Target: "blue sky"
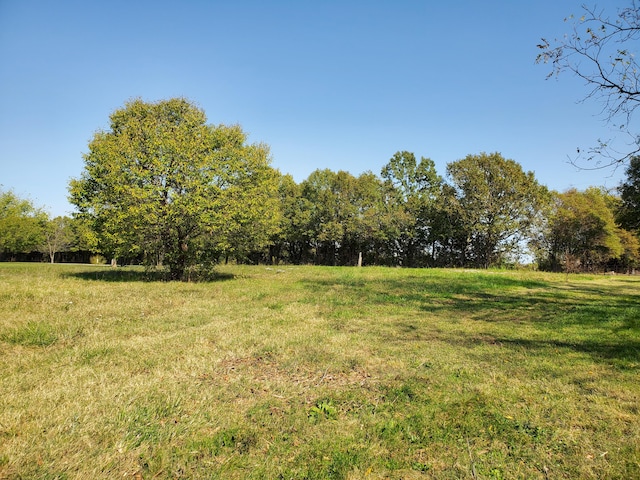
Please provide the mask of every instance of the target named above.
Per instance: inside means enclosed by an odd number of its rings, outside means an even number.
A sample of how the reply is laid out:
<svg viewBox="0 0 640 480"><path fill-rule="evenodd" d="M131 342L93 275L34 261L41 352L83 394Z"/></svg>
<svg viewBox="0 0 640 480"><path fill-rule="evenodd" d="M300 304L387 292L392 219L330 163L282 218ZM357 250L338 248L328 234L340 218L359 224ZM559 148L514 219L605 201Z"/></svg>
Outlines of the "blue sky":
<svg viewBox="0 0 640 480"><path fill-rule="evenodd" d="M181 96L203 108L211 124L240 124L253 142L270 144L274 167L302 182L314 169L346 170L356 175L368 170L377 174L396 151L405 150L433 159L442 176L448 163L472 154L497 151L532 171L540 182L555 190L593 186L615 187L623 177L622 169L591 172L577 169L567 162L579 146L583 149L612 136L596 101L578 102L588 93L581 81L569 74L547 81L548 66L534 64L540 38L560 37L571 28L563 19L572 14L581 14L582 0L386 1L170 1L0 0L0 185L46 208L53 215L68 214L74 209L67 202L68 179L80 176L88 142L96 130L108 128L110 113L135 97L151 101ZM627 3L616 0L607 2L612 10Z"/></svg>

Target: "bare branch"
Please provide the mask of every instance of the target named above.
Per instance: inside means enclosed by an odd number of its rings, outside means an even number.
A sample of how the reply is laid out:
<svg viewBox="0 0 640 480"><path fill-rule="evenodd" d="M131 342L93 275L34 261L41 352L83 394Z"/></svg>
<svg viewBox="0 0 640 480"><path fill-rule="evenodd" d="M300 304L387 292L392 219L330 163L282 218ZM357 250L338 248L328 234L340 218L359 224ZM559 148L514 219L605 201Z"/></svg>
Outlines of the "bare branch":
<svg viewBox="0 0 640 480"><path fill-rule="evenodd" d="M589 90L582 100L595 99L602 103L602 113L606 121L631 137L633 141L627 144L630 150L620 151L612 147L612 142L604 142L598 141L598 145L579 153L578 159L574 159L573 164L578 166L579 160L591 162L591 169L608 168L627 163L630 158L640 152L638 136L631 133L629 126L636 108L640 103L640 69L635 52L636 42L640 37L640 10L633 0L630 7L618 10L617 16L612 19L606 16L604 11L583 6L584 14L578 20L573 19L572 32L561 39L555 39L553 43L543 38L541 43L537 45L540 51L536 59L537 63L550 64L552 68L547 78L557 76L564 72L569 71L584 81Z"/></svg>

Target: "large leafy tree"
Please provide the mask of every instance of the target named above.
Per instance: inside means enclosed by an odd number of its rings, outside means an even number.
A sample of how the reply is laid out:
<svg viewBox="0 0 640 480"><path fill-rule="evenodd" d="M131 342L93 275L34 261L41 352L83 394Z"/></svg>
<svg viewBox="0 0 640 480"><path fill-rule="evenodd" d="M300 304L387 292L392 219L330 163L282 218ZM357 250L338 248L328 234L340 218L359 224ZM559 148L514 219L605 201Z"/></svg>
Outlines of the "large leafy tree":
<svg viewBox="0 0 640 480"><path fill-rule="evenodd" d="M457 213L459 224L456 229L456 238L466 237L466 244L464 254L464 263L486 268L501 262L510 256L515 257L522 253L524 244L530 239L541 218L541 214L548 199L548 190L537 182L532 172L524 172L519 164L513 160L503 158L500 153L482 154L470 156L447 165L447 173L451 181L451 189L446 189L451 197L446 203L449 209Z"/></svg>
<svg viewBox="0 0 640 480"><path fill-rule="evenodd" d="M370 172L366 172L356 177L345 171L334 172L328 169L313 171L301 185L301 195L305 200L308 216L305 221L310 246L315 250L315 262L330 265L353 265L357 264L361 254L368 257L367 261L379 260L384 254L383 244L387 241L393 219L384 196L385 189L380 179Z"/></svg>
<svg viewBox="0 0 640 480"><path fill-rule="evenodd" d="M282 214L280 222L280 227L271 240L270 255L272 261L286 260L297 264L311 260L311 241L313 229L311 223L311 215L312 207L310 203L302 194L302 186L297 184L290 174L280 176L278 187L278 191L280 202L280 207Z"/></svg>
<svg viewBox="0 0 640 480"><path fill-rule="evenodd" d="M351 219L357 214L357 207L354 201L356 178L346 171L334 172L328 169L313 171L302 184L303 195L312 206L310 219L313 226L313 241L316 253L316 263L332 265L340 264L351 238Z"/></svg>
<svg viewBox="0 0 640 480"><path fill-rule="evenodd" d="M432 260L436 266L444 267L451 266L461 267L469 264L468 255L468 247L470 240L470 233L462 209L456 188L448 184L443 184L436 203L430 220L431 224Z"/></svg>
<svg viewBox="0 0 640 480"><path fill-rule="evenodd" d="M110 129L95 134L84 157L85 165L81 177L70 182L70 200L79 209L79 215L90 220L98 236L102 250L116 256L141 255L147 264L162 264L168 266L171 279L184 279L193 266L207 262L215 262L221 253L250 249L249 243L266 243L277 223L276 173L270 166L267 146L246 143L246 136L239 126L208 125L203 111L184 99L175 98L153 103L133 100L110 115Z"/></svg>
<svg viewBox="0 0 640 480"><path fill-rule="evenodd" d="M637 42L640 37L640 9L635 0L631 0L629 6L619 9L615 15L609 14L604 8L583 6L583 15L570 18L573 23L571 32L561 38L551 41L543 38L538 47L540 51L536 61L540 63L550 63L553 69L548 76L554 76L566 71L573 73L585 82L587 89L586 99L594 98L602 103L602 111L609 122L626 135L628 141L599 140L595 146L579 153L574 162L578 164L581 159L596 161L596 166L603 167L624 163L640 152L640 137L631 126L633 113L640 102L640 70L637 58Z"/></svg>
<svg viewBox="0 0 640 480"><path fill-rule="evenodd" d="M422 157L418 163L413 153L405 151L395 153L381 171L381 175L386 184L390 188L394 202L397 208L395 212L399 227L399 232L395 239L395 245L396 255L403 265L411 267L419 265L419 256L424 256L425 249L428 245L432 231L432 222L435 203L441 189L442 179L436 172L434 162L430 159Z"/></svg>
<svg viewBox="0 0 640 480"><path fill-rule="evenodd" d="M26 253L37 250L44 238L45 228L48 218L45 212L38 208L29 200L21 198L10 190L5 192L0 191L0 254Z"/></svg>
<svg viewBox="0 0 640 480"><path fill-rule="evenodd" d="M398 236L401 224L398 217L399 212L395 203L395 198L383 181L371 172L365 172L356 178L355 193L354 199L357 210L351 222L351 229L353 253L357 252L363 255L362 259L368 264L395 264L391 256L394 250L390 247Z"/></svg>
<svg viewBox="0 0 640 480"><path fill-rule="evenodd" d="M555 195L554 207L549 219L548 229L544 237L544 246L542 250L541 267L556 270L563 269L567 271L576 270L592 271L603 267L609 261L626 253L630 256L634 255L633 239L628 236L626 231L621 231L615 223L613 202L607 193L595 187L591 187L584 191L573 189Z"/></svg>

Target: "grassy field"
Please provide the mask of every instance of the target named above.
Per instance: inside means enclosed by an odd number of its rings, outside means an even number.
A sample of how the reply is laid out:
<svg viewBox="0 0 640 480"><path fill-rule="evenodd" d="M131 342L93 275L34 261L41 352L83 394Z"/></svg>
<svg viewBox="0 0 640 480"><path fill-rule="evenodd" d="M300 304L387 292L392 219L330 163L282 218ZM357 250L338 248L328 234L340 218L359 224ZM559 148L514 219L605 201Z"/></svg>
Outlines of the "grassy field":
<svg viewBox="0 0 640 480"><path fill-rule="evenodd" d="M220 267L218 280L206 283L169 283L145 281L143 272L124 268L30 264L0 264L0 479L201 478L312 479L513 478L567 479L640 478L640 278L617 276L566 276L531 272L300 267Z"/></svg>

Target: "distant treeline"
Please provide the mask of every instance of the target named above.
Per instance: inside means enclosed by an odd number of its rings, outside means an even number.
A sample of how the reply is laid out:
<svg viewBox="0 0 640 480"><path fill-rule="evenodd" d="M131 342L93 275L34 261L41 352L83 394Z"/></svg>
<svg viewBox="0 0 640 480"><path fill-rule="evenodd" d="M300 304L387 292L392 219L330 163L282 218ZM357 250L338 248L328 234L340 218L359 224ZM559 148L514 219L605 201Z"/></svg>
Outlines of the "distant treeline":
<svg viewBox="0 0 640 480"><path fill-rule="evenodd" d="M275 213L266 240L259 246L249 240L257 225L248 225L234 234L226 248L219 248L208 257L214 262L313 264L320 265L378 265L412 267L506 267L529 264L541 269L560 271L633 271L639 260L637 231L624 228L629 211L620 195L597 188L552 193L538 183L531 172L524 172L519 164L496 153L473 155L447 165L446 180L436 173L433 161L405 151L396 153L377 175L369 172L356 176L344 171L317 170L299 184L289 175L277 174ZM105 247L99 233L85 216L49 218L43 211L9 191L0 193L0 261L110 262L114 256L120 264L149 264L146 251L130 249L128 255Z"/></svg>
<svg viewBox="0 0 640 480"><path fill-rule="evenodd" d="M621 219L624 205L620 196L595 187L582 191L552 192L538 183L531 172L524 172L516 161L504 159L499 153L472 155L447 165L446 180L436 173L433 160L423 158L417 160L411 152L397 152L379 175L365 173L357 177L343 171L317 170L299 185L287 176L281 178L279 189L282 216L280 228L268 248L246 254L247 260L332 265L378 265L416 267L507 267L533 263L538 268L555 271L631 271L638 264L638 233L626 230Z"/></svg>
<svg viewBox="0 0 640 480"><path fill-rule="evenodd" d="M267 144L250 144L240 126L207 125L205 112L182 97L152 103L134 99L110 115L110 129L97 131L88 146L81 177L70 180L69 199L76 208L73 218L53 217L9 191L0 194L0 250L3 258L15 259L34 250L46 254L49 261L77 259L114 262L141 263L150 268L161 267L171 280L185 280L207 275L215 264L226 261L330 265L379 265L413 267L503 267L532 264L542 269L572 271L633 270L639 262L640 157L630 158L626 180L616 193L593 187L583 191L552 192L538 182L532 172L525 172L520 164L497 153L480 153L449 163L444 178L437 172L433 160L399 150L377 174L366 172L357 177L345 171L316 170L300 183L272 168Z"/></svg>

